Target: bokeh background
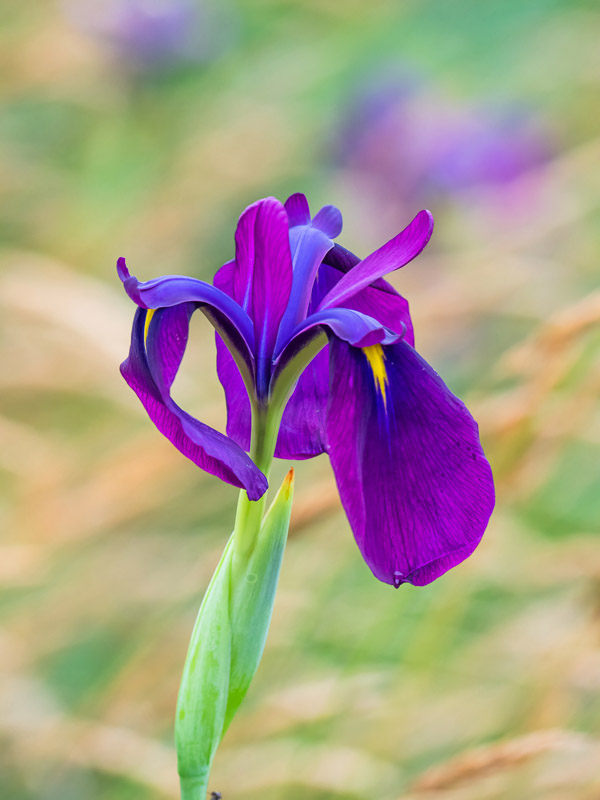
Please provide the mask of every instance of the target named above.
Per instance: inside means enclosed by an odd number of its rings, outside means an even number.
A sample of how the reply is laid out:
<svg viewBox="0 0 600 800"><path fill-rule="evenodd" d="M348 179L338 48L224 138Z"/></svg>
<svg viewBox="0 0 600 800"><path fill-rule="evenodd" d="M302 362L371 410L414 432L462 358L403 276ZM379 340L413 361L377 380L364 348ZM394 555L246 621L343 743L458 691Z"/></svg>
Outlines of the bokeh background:
<svg viewBox="0 0 600 800"><path fill-rule="evenodd" d="M216 758L211 785L228 800L358 800L594 800L600 797L600 413L600 294L598 280L600 173L600 10L595 0L423 0L419 2L304 0L106 0L3 3L0 31L1 141L0 409L1 464L0 797L15 800L176 800L178 793L171 726L179 678L196 610L232 524L236 492L187 463L156 431L117 372L127 350L133 309L118 284L114 264L121 254L140 279L181 272L207 279L232 255L234 223L245 206L261 196L305 191L313 208L332 202L345 214L344 246L364 255L397 233L424 205L437 217L434 238L426 253L391 279L411 303L418 348L474 410L497 481L498 509L474 557L430 587L393 589L376 582L359 556L340 506L326 456L298 465L294 516L267 650L251 691ZM224 427L224 400L215 375L213 334L206 320L197 318L175 394L180 404L215 426Z"/></svg>

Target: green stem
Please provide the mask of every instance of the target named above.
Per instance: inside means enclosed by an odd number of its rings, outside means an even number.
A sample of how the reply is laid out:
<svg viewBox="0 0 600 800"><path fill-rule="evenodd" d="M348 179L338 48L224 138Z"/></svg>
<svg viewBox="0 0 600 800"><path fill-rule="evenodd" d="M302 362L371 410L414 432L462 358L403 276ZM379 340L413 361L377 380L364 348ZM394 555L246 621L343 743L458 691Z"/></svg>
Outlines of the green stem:
<svg viewBox="0 0 600 800"><path fill-rule="evenodd" d="M254 462L268 479L274 455L280 422L287 402L293 391L299 376L305 368L327 343L327 336L322 332L317 332L298 354L286 364L278 374L273 393L266 404L256 401L252 402L252 434L250 454ZM250 552L260 528L266 506L266 493L257 501L249 501L246 491L240 491L234 528L234 544L235 552L245 556Z"/></svg>
<svg viewBox="0 0 600 800"><path fill-rule="evenodd" d="M190 777L180 778L180 784L181 800L206 800L208 791L208 776L204 777Z"/></svg>
<svg viewBox="0 0 600 800"><path fill-rule="evenodd" d="M278 431L283 409L277 410L258 403L253 403L252 414L252 437L250 454L253 461L268 479L273 459ZM236 552L245 555L251 550L261 525L265 510L266 502L266 492L258 501L250 501L245 491L241 491L239 496L234 529L234 545Z"/></svg>

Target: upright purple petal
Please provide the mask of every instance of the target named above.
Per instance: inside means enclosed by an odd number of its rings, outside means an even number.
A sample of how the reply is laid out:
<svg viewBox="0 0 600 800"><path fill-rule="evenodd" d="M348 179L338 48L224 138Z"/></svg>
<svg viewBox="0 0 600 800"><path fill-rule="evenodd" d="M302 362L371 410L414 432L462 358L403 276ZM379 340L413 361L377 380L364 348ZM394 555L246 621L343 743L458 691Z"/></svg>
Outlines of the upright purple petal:
<svg viewBox="0 0 600 800"><path fill-rule="evenodd" d="M431 367L405 341L370 353L370 358L362 351L337 340L330 343L332 379L327 421L328 449L342 501L362 555L376 577L396 587L405 581L417 585L428 584L471 554L481 539L494 504L493 478L479 441L477 425L462 402L452 394Z"/></svg>
<svg viewBox="0 0 600 800"><path fill-rule="evenodd" d="M318 269L327 253L334 246L333 238L339 234L342 228L342 217L340 211L333 206L324 206L311 221L308 203L304 194L295 194L288 198L285 205L290 227L289 233L293 270L293 280L287 308L283 316L276 345L278 351L284 347L297 325L306 317L311 300L312 289Z"/></svg>
<svg viewBox="0 0 600 800"><path fill-rule="evenodd" d="M329 347L327 344L303 372L283 414L275 455L279 458L302 459L313 457L326 451L326 413L329 394ZM373 318L396 334L404 334L404 341L414 346L414 334L407 301L387 282L380 278L345 302L344 306ZM336 243L326 254L314 281L309 309L309 316L315 312L324 296L338 283L345 273L360 262L359 258ZM241 445L250 438L249 406L245 414L232 390L232 405L235 409L230 428L229 417L227 430ZM247 429L245 436L241 435L240 426ZM225 351L224 359L229 356Z"/></svg>
<svg viewBox="0 0 600 800"><path fill-rule="evenodd" d="M311 292L315 277L324 256L333 245L332 240L321 230L311 225L303 225L292 228L289 233L293 267L293 279L287 307L282 318L276 345L276 350L284 347L293 330L306 316L311 298Z"/></svg>
<svg viewBox="0 0 600 800"><path fill-rule="evenodd" d="M170 387L178 369L187 342L189 319L195 307L191 302L155 311L145 334L147 310L141 308L137 310L134 320L129 358L120 366L123 377L139 398L154 424L181 452L198 466L234 486L246 489L250 498L256 501L267 489L267 480L250 458L237 444L223 434L196 420L177 406L170 396Z"/></svg>
<svg viewBox="0 0 600 800"><path fill-rule="evenodd" d="M348 299L383 276L406 265L420 253L429 241L433 230L433 219L430 212L424 210L420 212L402 232L351 269L325 297L321 303L320 308L344 305Z"/></svg>
<svg viewBox="0 0 600 800"><path fill-rule="evenodd" d="M306 196L302 193L295 193L288 198L284 204L285 209L288 216L289 224L289 228L301 225L308 225L311 221L310 208Z"/></svg>
<svg viewBox="0 0 600 800"><path fill-rule="evenodd" d="M255 337L255 355L261 360L269 357L274 348L280 322L287 305L292 285L292 265L289 240L288 217L284 206L274 198L266 198L248 207L240 218L236 232L236 255L233 275L234 297L243 296L242 305L253 321Z"/></svg>

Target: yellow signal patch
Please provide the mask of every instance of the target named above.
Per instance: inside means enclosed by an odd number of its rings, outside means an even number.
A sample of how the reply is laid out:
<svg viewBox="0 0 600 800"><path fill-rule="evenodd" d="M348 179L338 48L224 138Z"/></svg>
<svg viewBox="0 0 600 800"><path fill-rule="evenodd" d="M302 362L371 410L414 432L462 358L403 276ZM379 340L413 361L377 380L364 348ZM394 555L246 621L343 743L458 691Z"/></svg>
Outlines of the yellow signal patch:
<svg viewBox="0 0 600 800"><path fill-rule="evenodd" d="M147 309L146 313L144 331L144 343L146 343L150 323L155 312L155 309Z"/></svg>
<svg viewBox="0 0 600 800"><path fill-rule="evenodd" d="M362 348L372 371L376 388L379 392L384 400L384 404L386 404L386 388L389 383L385 365L385 354L380 343Z"/></svg>

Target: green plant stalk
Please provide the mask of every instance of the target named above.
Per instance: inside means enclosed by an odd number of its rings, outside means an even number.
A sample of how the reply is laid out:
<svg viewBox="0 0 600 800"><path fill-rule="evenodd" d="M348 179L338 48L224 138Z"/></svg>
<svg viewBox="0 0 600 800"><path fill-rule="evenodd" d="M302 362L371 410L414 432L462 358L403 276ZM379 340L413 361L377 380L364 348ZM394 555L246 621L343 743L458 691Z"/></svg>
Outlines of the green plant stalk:
<svg viewBox="0 0 600 800"><path fill-rule="evenodd" d="M244 525L232 534L204 597L192 635L184 670L178 699L175 732L182 800L205 800L210 769L217 747L244 697L260 662L270 622L280 568L287 539L293 492L293 471L289 472L263 521L258 522L253 512L244 517ZM240 530L247 535L241 548L235 548Z"/></svg>
<svg viewBox="0 0 600 800"><path fill-rule="evenodd" d="M216 750L247 691L261 659L271 618L278 578L288 532L293 491L293 470L290 470L265 516L266 495L256 501L250 501L245 491L240 491L234 529L203 599L193 631L184 668L178 699L175 732L182 800L206 800L209 773ZM297 356L281 369L273 391L266 402L252 401L252 423L251 458L268 479L283 411L302 371L327 342L325 334L316 333Z"/></svg>

